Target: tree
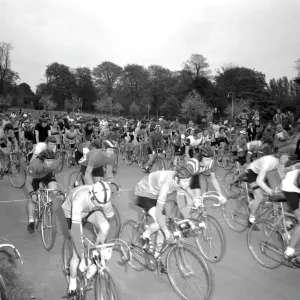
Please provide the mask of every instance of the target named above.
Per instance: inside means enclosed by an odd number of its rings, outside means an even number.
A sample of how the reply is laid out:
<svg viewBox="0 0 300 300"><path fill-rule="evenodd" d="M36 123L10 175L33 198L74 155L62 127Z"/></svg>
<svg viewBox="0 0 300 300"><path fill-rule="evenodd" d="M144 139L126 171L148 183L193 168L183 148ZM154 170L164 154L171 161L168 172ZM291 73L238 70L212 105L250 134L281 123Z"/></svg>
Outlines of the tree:
<svg viewBox="0 0 300 300"><path fill-rule="evenodd" d="M1 95L0 96L0 105L2 110L7 110L7 108L11 106L12 100L12 98L9 94L5 96Z"/></svg>
<svg viewBox="0 0 300 300"><path fill-rule="evenodd" d="M169 96L161 107L160 109L167 118L172 118L177 117L181 107L180 103L177 98L173 95L172 95L170 96Z"/></svg>
<svg viewBox="0 0 300 300"><path fill-rule="evenodd" d="M183 118L194 121L199 117L197 116L205 115L211 109L204 100L202 96L194 90L190 92L188 96L187 96L182 104L181 110L181 114Z"/></svg>
<svg viewBox="0 0 300 300"><path fill-rule="evenodd" d="M131 114L137 116L138 113L140 108L139 107L135 102L132 102L130 106L129 110Z"/></svg>
<svg viewBox="0 0 300 300"><path fill-rule="evenodd" d="M210 77L208 76L212 73L211 72L208 68L209 68L209 63L208 65L207 60L203 55L199 54L192 54L190 58L190 59L185 62L184 63L184 69L194 74L194 78L205 77Z"/></svg>
<svg viewBox="0 0 300 300"><path fill-rule="evenodd" d="M124 110L123 106L119 103L115 103L113 107L113 111L118 113L119 116L120 114L120 112L123 111L124 111Z"/></svg>
<svg viewBox="0 0 300 300"><path fill-rule="evenodd" d="M92 74L94 77L95 84L98 88L103 89L105 93L109 96L111 96L113 91L115 87L115 85L122 72L122 68L119 66L111 62L105 61L93 69Z"/></svg>
<svg viewBox="0 0 300 300"><path fill-rule="evenodd" d="M112 112L113 104L112 98L106 95L107 96L103 97L100 101L99 98L94 104L95 109L100 112L107 112L111 113Z"/></svg>
<svg viewBox="0 0 300 300"><path fill-rule="evenodd" d="M44 110L49 111L50 109L50 111L54 109L55 108L57 104L53 101L51 95L42 95L40 99L39 98L39 103L43 106Z"/></svg>
<svg viewBox="0 0 300 300"><path fill-rule="evenodd" d="M295 65L296 64L295 68L297 72L299 77L300 77L300 57L297 61L296 59Z"/></svg>

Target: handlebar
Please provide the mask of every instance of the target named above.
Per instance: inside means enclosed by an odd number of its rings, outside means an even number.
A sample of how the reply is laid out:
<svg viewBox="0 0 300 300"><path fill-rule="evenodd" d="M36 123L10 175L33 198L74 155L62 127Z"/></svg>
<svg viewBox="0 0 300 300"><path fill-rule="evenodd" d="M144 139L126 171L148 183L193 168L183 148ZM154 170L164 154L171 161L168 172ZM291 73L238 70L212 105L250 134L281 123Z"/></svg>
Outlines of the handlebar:
<svg viewBox="0 0 300 300"><path fill-rule="evenodd" d="M198 198L202 199L202 203L205 198L214 198L218 200L220 202L218 203L214 203L213 205L214 207L218 207L224 204L224 202L220 200L223 196L219 193L215 191L209 191L205 193L204 193L199 197Z"/></svg>
<svg viewBox="0 0 300 300"><path fill-rule="evenodd" d="M8 243L6 244L0 244L0 249L6 247L6 248L10 248L14 250L15 255L17 259L20 259L21 257L20 253L16 247L13 245ZM22 262L24 261L20 260L22 264L24 263Z"/></svg>

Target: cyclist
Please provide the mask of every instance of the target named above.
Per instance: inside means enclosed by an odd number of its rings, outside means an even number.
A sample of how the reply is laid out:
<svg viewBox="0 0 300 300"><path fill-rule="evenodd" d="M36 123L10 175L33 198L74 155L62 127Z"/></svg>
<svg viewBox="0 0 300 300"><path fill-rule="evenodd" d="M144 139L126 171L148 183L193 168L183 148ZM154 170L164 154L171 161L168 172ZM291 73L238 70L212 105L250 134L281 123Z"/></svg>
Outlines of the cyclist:
<svg viewBox="0 0 300 300"><path fill-rule="evenodd" d="M91 122L88 122L85 127L83 131L83 141L86 142L84 141L89 141L91 142L93 138L94 132L93 126Z"/></svg>
<svg viewBox="0 0 300 300"><path fill-rule="evenodd" d="M287 173L281 184L281 189L283 192L289 206L298 220L298 224L296 224L291 233L287 238L289 240L288 245L284 253L285 259L289 261L292 265L299 268L300 266L300 262L295 253L295 249L300 239L300 212L299 208L300 190L300 170L298 169Z"/></svg>
<svg viewBox="0 0 300 300"><path fill-rule="evenodd" d="M237 156L237 160L240 165L241 166L245 165L246 161L247 150L247 146L246 131L241 129L239 137L236 140L232 148L233 152L233 155Z"/></svg>
<svg viewBox="0 0 300 300"><path fill-rule="evenodd" d="M286 152L278 152L277 154L264 156L252 162L248 167L246 171L248 182L250 186L253 190L254 200L250 202L250 206L249 227L255 222L255 215L258 208L260 204L264 199L264 195L266 194L270 196L274 194L273 188L279 185L281 180L279 176L280 174L280 168L283 168L289 159L289 154Z"/></svg>
<svg viewBox="0 0 300 300"><path fill-rule="evenodd" d="M189 189L192 174L187 166L181 166L175 171L156 171L144 177L135 185L135 204L145 210L153 219L154 223L150 224L141 237L148 243L151 249L150 235L161 229L165 236L167 243L173 243L173 237L166 225L166 221L163 212L164 206L168 198L172 193L177 192L176 196L178 205L181 209L181 212L184 218L189 218L189 213L185 205L181 205L178 203L185 203L185 190ZM156 247L154 256L158 257L163 241L163 234L159 231L157 236ZM166 273L165 267L161 264L161 273Z"/></svg>
<svg viewBox="0 0 300 300"><path fill-rule="evenodd" d="M107 182L97 182L91 185L86 185L78 187L72 190L66 199L62 206L68 225L73 242L73 254L70 263L70 278L68 292L69 297L73 297L77 295L77 284L76 279L78 265L81 270L86 268L84 252L84 246L81 240L82 231L82 227L87 221L100 229L96 239L96 244L104 243L109 231L109 223L107 219L111 219L114 215L114 212L110 200L112 194L116 192L118 188L115 184Z"/></svg>
<svg viewBox="0 0 300 300"><path fill-rule="evenodd" d="M266 137L259 140L252 141L247 143L247 148L248 152L247 153L246 160L247 164L249 164L251 163L251 159L254 153L257 153L258 158L262 156L264 154L263 150L273 143L273 141L270 137Z"/></svg>
<svg viewBox="0 0 300 300"><path fill-rule="evenodd" d="M32 147L34 143L34 124L32 124L29 120L27 118L21 126L20 135L20 144L21 142L23 146L26 154L26 161L28 153L32 150Z"/></svg>
<svg viewBox="0 0 300 300"><path fill-rule="evenodd" d="M95 178L99 182L104 176L104 171L103 166L107 166L108 177L113 177L113 169L116 162L116 156L115 154L116 146L114 142L106 139L103 143L104 150L102 149L94 149L85 153L84 148L83 149L83 156L79 163L87 161L87 166L84 177L86 184L93 184L93 171L98 168L101 170L101 175L99 171L99 178ZM95 173L94 176L95 177Z"/></svg>
<svg viewBox="0 0 300 300"><path fill-rule="evenodd" d="M194 198L200 197L201 195L200 179L199 178L200 174L205 172L209 172L211 177L211 181L216 191L223 196L219 199L220 203L225 203L226 199L223 195L220 185L216 177L216 164L213 158L213 153L212 149L206 146L199 147L199 152L194 158L190 159L187 163L192 169L193 174L190 187Z"/></svg>
<svg viewBox="0 0 300 300"><path fill-rule="evenodd" d="M36 158L32 160L27 168L26 180L25 187L31 198L32 199L28 201L27 208L29 222L27 230L31 233L34 231L34 216L35 202L37 201L37 197L36 192L39 188L39 184L43 183L50 189L57 189L56 179L54 173L58 169L59 165L59 161L55 158L55 154L52 150L46 149L41 151ZM51 199L57 194L53 191L50 195Z"/></svg>
<svg viewBox="0 0 300 300"><path fill-rule="evenodd" d="M28 161L32 161L33 160L43 151L47 149L48 149L54 152L55 154L56 150L56 138L53 136L51 136L47 138L45 142L42 142L35 145L33 149L28 155Z"/></svg>
<svg viewBox="0 0 300 300"><path fill-rule="evenodd" d="M155 130L151 132L151 130L150 128L149 141L148 151L149 159L145 166L146 172L150 173L149 165L151 165L153 159L157 148L162 148L160 149L164 150L164 143L163 136L161 132L161 128L159 124L158 124L155 126Z"/></svg>
<svg viewBox="0 0 300 300"><path fill-rule="evenodd" d="M195 152L197 152L196 148L203 142L203 134L201 130L197 129L195 129L192 134L193 135L189 135L185 140L185 154L188 160L189 159L193 157Z"/></svg>
<svg viewBox="0 0 300 300"><path fill-rule="evenodd" d="M69 151L69 155L71 158L74 152L75 148L75 146L77 141L76 138L78 137L78 133L76 129L75 128L75 123L73 122L72 121L69 125L69 130L67 130L65 134L63 140L65 145L66 144L70 144L70 149L67 151Z"/></svg>

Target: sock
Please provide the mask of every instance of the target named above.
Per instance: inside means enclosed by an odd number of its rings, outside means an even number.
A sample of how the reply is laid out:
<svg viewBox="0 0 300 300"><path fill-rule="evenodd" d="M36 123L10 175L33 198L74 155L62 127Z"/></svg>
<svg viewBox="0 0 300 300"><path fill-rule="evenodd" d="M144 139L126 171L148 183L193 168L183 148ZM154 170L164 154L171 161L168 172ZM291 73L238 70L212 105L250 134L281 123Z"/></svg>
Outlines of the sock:
<svg viewBox="0 0 300 300"><path fill-rule="evenodd" d="M288 256L291 256L295 253L295 249L291 248L292 247L287 247L284 254Z"/></svg>
<svg viewBox="0 0 300 300"><path fill-rule="evenodd" d="M249 221L250 223L254 223L255 221L255 216L250 215L249 217Z"/></svg>
<svg viewBox="0 0 300 300"><path fill-rule="evenodd" d="M78 289L77 288L77 279L75 278L70 277L69 281L70 279L69 286L69 291L74 290Z"/></svg>
<svg viewBox="0 0 300 300"><path fill-rule="evenodd" d="M29 217L29 223L33 223L34 222L34 218L30 216Z"/></svg>

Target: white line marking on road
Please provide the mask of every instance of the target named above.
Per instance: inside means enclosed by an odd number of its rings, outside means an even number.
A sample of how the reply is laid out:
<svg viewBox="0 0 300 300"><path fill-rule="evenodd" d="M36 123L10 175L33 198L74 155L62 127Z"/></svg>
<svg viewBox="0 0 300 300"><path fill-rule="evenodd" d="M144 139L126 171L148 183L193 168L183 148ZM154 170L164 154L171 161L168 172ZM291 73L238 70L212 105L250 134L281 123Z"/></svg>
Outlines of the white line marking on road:
<svg viewBox="0 0 300 300"><path fill-rule="evenodd" d="M29 198L25 199L20 199L14 200L0 201L0 205L2 203L8 203L19 202L23 202L29 200ZM121 189L120 192L127 192L132 191L135 189Z"/></svg>

